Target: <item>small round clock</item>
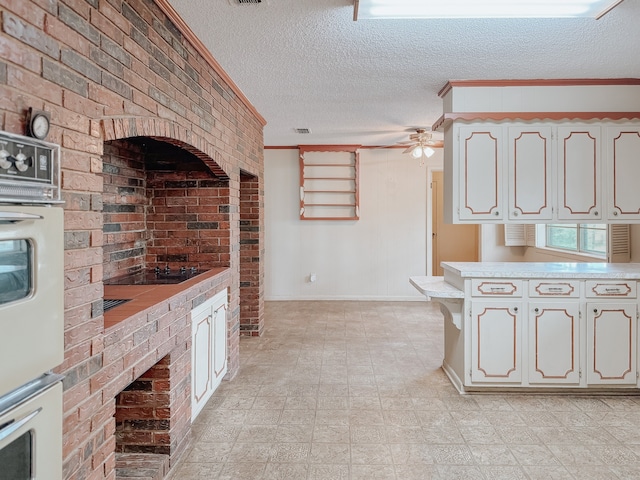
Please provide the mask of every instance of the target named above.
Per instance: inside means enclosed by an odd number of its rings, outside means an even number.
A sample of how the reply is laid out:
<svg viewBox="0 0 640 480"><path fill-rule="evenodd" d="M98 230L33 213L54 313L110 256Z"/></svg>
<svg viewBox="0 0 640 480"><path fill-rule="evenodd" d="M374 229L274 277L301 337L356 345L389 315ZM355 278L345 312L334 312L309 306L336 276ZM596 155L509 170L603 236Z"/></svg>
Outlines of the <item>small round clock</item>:
<svg viewBox="0 0 640 480"><path fill-rule="evenodd" d="M28 124L28 134L33 137L41 140L45 139L49 132L50 126L50 114L47 112L38 110L30 109L30 112Z"/></svg>

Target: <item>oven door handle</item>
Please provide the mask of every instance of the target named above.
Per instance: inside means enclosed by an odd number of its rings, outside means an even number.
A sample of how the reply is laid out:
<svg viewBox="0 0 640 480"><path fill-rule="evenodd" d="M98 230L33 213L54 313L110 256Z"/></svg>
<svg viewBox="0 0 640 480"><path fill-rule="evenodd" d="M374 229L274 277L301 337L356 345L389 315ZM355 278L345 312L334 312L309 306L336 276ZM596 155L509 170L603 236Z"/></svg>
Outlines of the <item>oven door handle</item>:
<svg viewBox="0 0 640 480"><path fill-rule="evenodd" d="M29 422L38 414L42 411L42 407L40 407L27 415L18 420L14 420L2 428L0 430L0 442L16 431Z"/></svg>
<svg viewBox="0 0 640 480"><path fill-rule="evenodd" d="M39 215L32 214L19 212L0 212L0 222L15 223L28 220L36 220L44 218Z"/></svg>

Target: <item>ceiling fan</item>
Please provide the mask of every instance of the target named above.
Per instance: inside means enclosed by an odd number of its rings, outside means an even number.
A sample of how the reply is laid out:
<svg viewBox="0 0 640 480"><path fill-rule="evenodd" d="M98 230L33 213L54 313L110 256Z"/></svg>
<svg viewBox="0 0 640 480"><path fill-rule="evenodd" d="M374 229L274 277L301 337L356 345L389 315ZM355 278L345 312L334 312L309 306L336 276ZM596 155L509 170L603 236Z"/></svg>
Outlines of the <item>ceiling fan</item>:
<svg viewBox="0 0 640 480"><path fill-rule="evenodd" d="M434 140L431 132L421 128L417 128L416 133L409 135L409 141L403 142L399 142L400 145L409 145L402 153L410 153L415 158L421 160L421 165L423 165L426 158L430 158L435 152L434 148L442 148L444 143L440 140Z"/></svg>

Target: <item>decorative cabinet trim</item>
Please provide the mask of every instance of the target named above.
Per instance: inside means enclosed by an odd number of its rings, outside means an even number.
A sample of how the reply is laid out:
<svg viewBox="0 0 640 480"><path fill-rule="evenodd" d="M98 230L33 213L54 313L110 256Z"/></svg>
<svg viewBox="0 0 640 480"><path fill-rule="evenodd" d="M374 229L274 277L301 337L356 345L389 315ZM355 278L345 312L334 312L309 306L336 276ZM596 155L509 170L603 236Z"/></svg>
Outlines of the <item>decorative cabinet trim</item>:
<svg viewBox="0 0 640 480"><path fill-rule="evenodd" d="M529 297L567 297L576 298L580 296L579 286L579 282L574 280L562 281L543 281L529 280Z"/></svg>
<svg viewBox="0 0 640 480"><path fill-rule="evenodd" d="M508 302L501 303L489 301L485 302L480 301L472 303L472 338L476 342L473 348L471 378L472 382L489 382L520 383L522 378L520 364L521 336L521 304Z"/></svg>
<svg viewBox="0 0 640 480"><path fill-rule="evenodd" d="M635 302L623 302L615 305L607 303L587 303L587 319L588 361L587 380L589 384L622 384L633 385L637 384L637 368L636 364L637 346L636 334L637 326L637 306Z"/></svg>
<svg viewBox="0 0 640 480"><path fill-rule="evenodd" d="M607 146L613 151L608 152L612 159L612 189L610 202L612 209L610 213L613 217L638 216L640 212L640 202L627 192L637 190L637 180L640 176L640 165L638 161L638 153L640 149L640 132L632 129L627 127L610 127L607 133L612 137Z"/></svg>
<svg viewBox="0 0 640 480"><path fill-rule="evenodd" d="M472 296L487 296L522 297L522 280L489 281L478 279L474 279L472 282Z"/></svg>
<svg viewBox="0 0 640 480"><path fill-rule="evenodd" d="M359 220L359 145L299 145L300 182L300 220Z"/></svg>
<svg viewBox="0 0 640 480"><path fill-rule="evenodd" d="M600 220L602 216L600 205L600 187L602 180L600 155L601 143L600 127L577 127L558 127L557 153L559 173L559 193L562 193L562 197L558 199L559 207L558 218L564 220L575 220L579 219Z"/></svg>
<svg viewBox="0 0 640 480"><path fill-rule="evenodd" d="M509 213L509 217L516 218L524 215L529 217L542 215L546 211L550 212L547 217L551 218L551 213L549 197L550 192L549 177L549 170L551 157L549 145L551 138L551 128L542 129L510 128L509 133L510 150L508 154L511 158L509 166L512 170L508 178L513 178L513 189L510 204L513 208Z"/></svg>
<svg viewBox="0 0 640 480"><path fill-rule="evenodd" d="M615 297L636 298L636 282L628 282L586 281L586 297L591 298Z"/></svg>
<svg viewBox="0 0 640 480"><path fill-rule="evenodd" d="M490 184L488 190L493 194L485 198L481 195L476 195L474 191L468 188L464 189L464 209L472 215L499 215L498 209L500 201L499 190L500 183L499 152L499 146L498 139L489 131L474 131L467 133L461 132L464 136L464 167L465 185L469 185L469 178L481 174L487 175L486 181ZM477 200L487 200L483 204Z"/></svg>
<svg viewBox="0 0 640 480"><path fill-rule="evenodd" d="M530 340L529 347L530 372L529 383L571 383L578 384L580 380L578 367L579 361L578 353L579 331L579 303L575 301L565 305L559 302L531 302L529 306L529 330Z"/></svg>

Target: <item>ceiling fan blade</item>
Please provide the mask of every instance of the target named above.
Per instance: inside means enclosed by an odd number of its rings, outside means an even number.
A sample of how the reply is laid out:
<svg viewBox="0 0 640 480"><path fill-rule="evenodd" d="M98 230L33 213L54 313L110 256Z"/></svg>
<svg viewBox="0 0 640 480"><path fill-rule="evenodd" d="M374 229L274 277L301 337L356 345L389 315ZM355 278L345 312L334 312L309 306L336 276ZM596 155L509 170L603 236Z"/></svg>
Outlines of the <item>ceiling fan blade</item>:
<svg viewBox="0 0 640 480"><path fill-rule="evenodd" d="M425 144L433 148L443 148L444 146L444 141L440 140L430 140L426 142L425 143Z"/></svg>
<svg viewBox="0 0 640 480"><path fill-rule="evenodd" d="M409 153L415 149L415 145L413 145L409 147L402 152L403 154L405 153Z"/></svg>

